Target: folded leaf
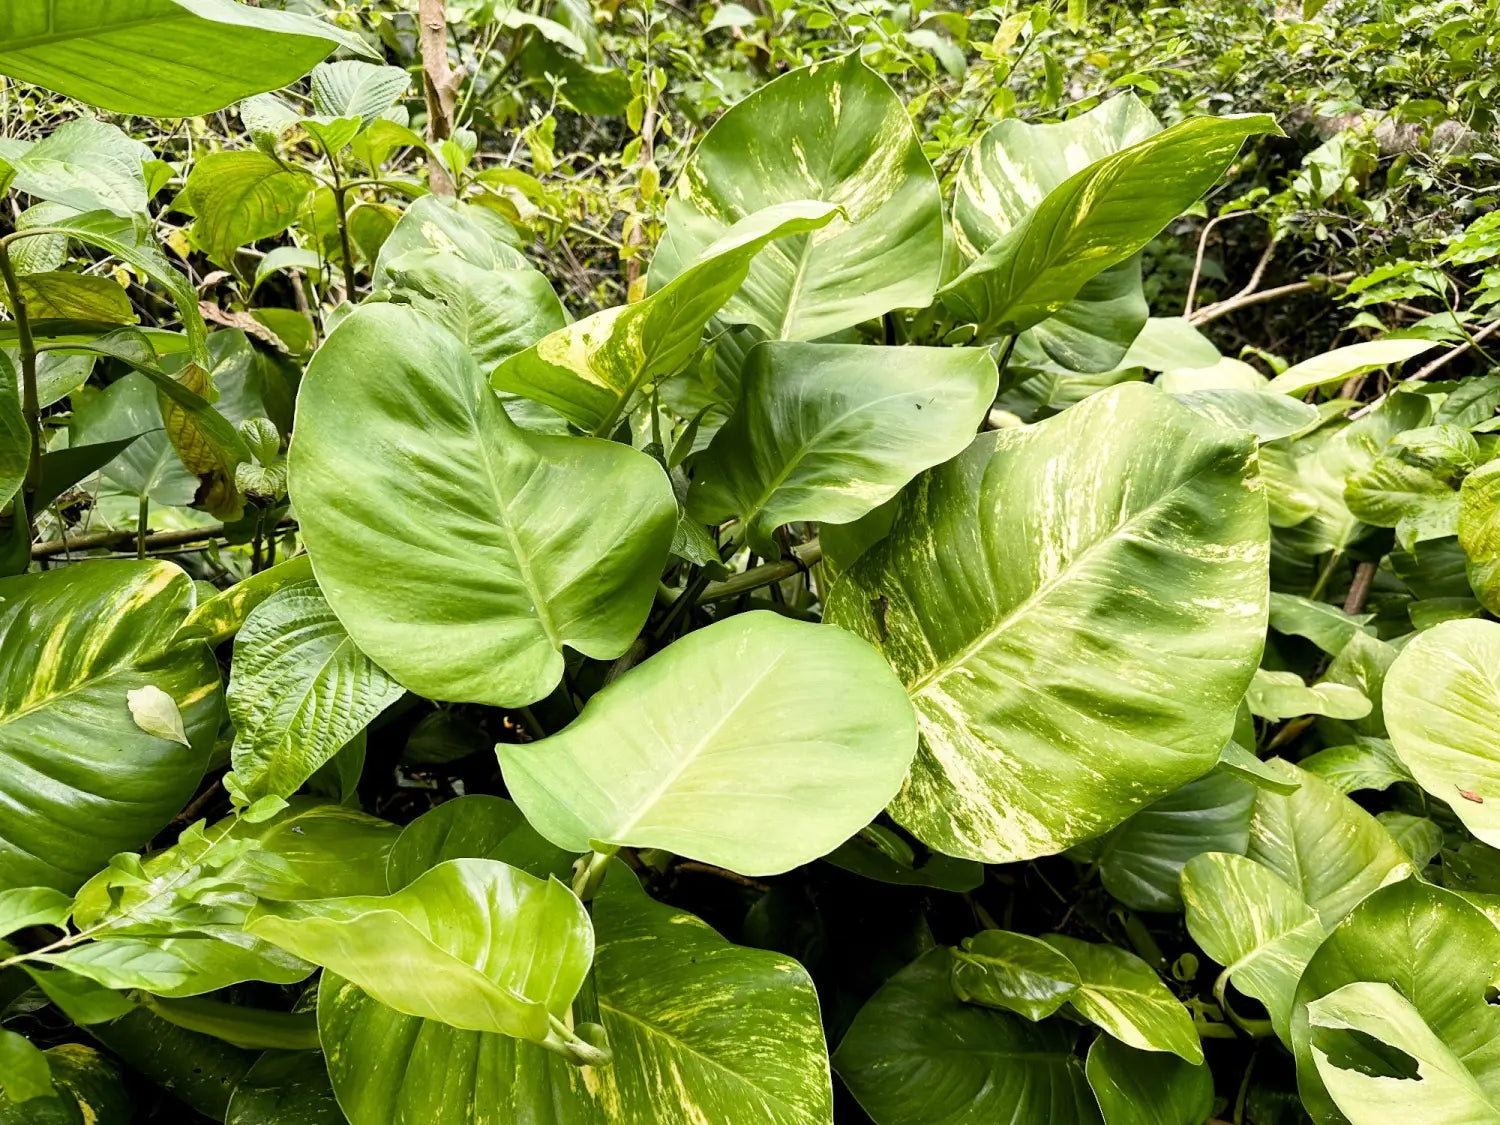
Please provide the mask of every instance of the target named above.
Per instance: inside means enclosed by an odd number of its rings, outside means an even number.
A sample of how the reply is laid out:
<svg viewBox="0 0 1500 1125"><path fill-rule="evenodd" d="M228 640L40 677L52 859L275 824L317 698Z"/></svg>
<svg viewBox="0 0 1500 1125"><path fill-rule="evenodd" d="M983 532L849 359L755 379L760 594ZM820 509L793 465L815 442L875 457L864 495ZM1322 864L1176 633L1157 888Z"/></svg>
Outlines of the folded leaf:
<svg viewBox="0 0 1500 1125"><path fill-rule="evenodd" d="M318 899L304 902L261 902L246 921L246 930L337 973L395 1010L474 1031L495 1032L560 1047L561 1018L566 1014L592 962L594 938L587 911L574 895L557 880L543 881L495 860L459 859L441 863L392 895Z"/></svg>
<svg viewBox="0 0 1500 1125"><path fill-rule="evenodd" d="M1061 310L1094 276L1134 255L1220 178L1248 136L1280 132L1270 116L1254 115L1191 118L1088 165L1058 185L1021 221L1006 231L938 295L952 312L978 325L981 334L1021 332Z"/></svg>
<svg viewBox="0 0 1500 1125"><path fill-rule="evenodd" d="M500 364L491 378L495 388L523 395L556 409L573 423L602 436L609 433L643 386L681 371L695 353L706 324L744 284L758 254L777 240L822 229L839 215L838 206L813 201L793 201L770 206L740 219L658 290L639 302L605 310L547 335L534 346Z"/></svg>
<svg viewBox="0 0 1500 1125"><path fill-rule="evenodd" d="M926 308L940 277L943 247L942 205L937 181L900 98L854 54L789 72L739 102L715 123L686 163L666 207L667 233L650 265L650 289L658 290L707 253L736 223L762 208L795 200L816 200L843 207L844 216L823 230L775 243L753 263L744 284L719 315L728 323L756 325L775 338L814 340L901 307Z"/></svg>

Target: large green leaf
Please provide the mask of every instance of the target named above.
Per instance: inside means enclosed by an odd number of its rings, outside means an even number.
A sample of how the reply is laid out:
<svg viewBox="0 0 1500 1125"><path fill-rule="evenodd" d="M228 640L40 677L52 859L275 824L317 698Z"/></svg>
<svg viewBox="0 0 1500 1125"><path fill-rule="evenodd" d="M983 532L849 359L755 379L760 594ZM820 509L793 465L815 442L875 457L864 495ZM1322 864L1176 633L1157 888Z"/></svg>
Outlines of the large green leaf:
<svg viewBox="0 0 1500 1125"><path fill-rule="evenodd" d="M1104 1034L1090 1047L1084 1072L1099 1103L1106 1125L1202 1125L1211 1113L1215 1096L1212 1072L1204 1065L1193 1066L1174 1056L1157 1052L1140 1051Z"/></svg>
<svg viewBox="0 0 1500 1125"><path fill-rule="evenodd" d="M1074 1047L1075 1031L1060 1020L1033 1025L1022 1017L959 1002L948 982L949 950L935 948L892 977L861 1009L833 1058L837 1071L864 1110L879 1125L953 1125L980 1121L1045 1122L1049 1125L1098 1125L1101 1118Z"/></svg>
<svg viewBox="0 0 1500 1125"><path fill-rule="evenodd" d="M313 898L384 891L383 869L396 832L395 827L347 808L298 804L266 822L233 817L205 831L200 822L184 831L177 846L158 851L137 864L118 860L86 883L74 902L73 923L90 942L37 958L113 988L138 989L173 997L192 997L250 979L290 984L305 978L314 966L244 932L243 922L257 898Z"/></svg>
<svg viewBox="0 0 1500 1125"><path fill-rule="evenodd" d="M1089 943L1054 933L1044 939L1072 962L1081 984L1068 1001L1072 1008L1122 1042L1142 1050L1171 1052L1194 1066L1203 1062L1202 1048L1191 1016L1148 964L1130 952L1111 945Z"/></svg>
<svg viewBox="0 0 1500 1125"><path fill-rule="evenodd" d="M1297 989L1291 1032L1298 1062L1298 1084L1305 1105L1319 1125L1348 1122L1358 1125L1393 1119L1378 1110L1408 1109L1406 1120L1440 1122L1493 1121L1500 1102L1500 1008L1487 1001L1500 970L1500 932L1486 915L1456 894L1410 878L1371 894L1332 932L1307 965ZM1402 1073L1392 1075L1372 1066L1371 1051L1385 1044L1385 1064L1404 1062ZM1359 981L1387 985L1397 996L1371 990L1343 991ZM1446 1115L1464 1104L1484 1106L1486 1113ZM1472 1100L1454 1099L1461 1086ZM1334 1077L1333 1085L1325 1085L1324 1074Z"/></svg>
<svg viewBox="0 0 1500 1125"><path fill-rule="evenodd" d="M776 558L780 552L772 536L776 528L799 519L845 523L858 519L896 495L918 472L956 456L969 443L993 401L997 378L994 362L986 349L927 348L873 349L857 345L778 342L765 342L752 350L743 371L739 407L695 463L687 513L702 522L716 524L732 516L744 521L752 550Z"/></svg>
<svg viewBox="0 0 1500 1125"><path fill-rule="evenodd" d="M708 322L740 288L762 250L778 241L825 228L839 213L832 204L796 200L771 206L742 218L665 285L641 301L602 311L548 335L529 349L499 365L491 380L497 389L520 394L554 408L575 425L601 435L609 433L643 386L681 371L692 357Z"/></svg>
<svg viewBox="0 0 1500 1125"><path fill-rule="evenodd" d="M548 694L562 677L564 644L599 659L621 656L645 622L679 514L666 474L646 455L598 440L528 434L511 423L471 357L451 335L408 309L376 304L353 313L325 342L305 375L299 397L296 439L290 453L292 494L321 588L358 647L405 686L432 698L524 706Z"/></svg>
<svg viewBox="0 0 1500 1125"><path fill-rule="evenodd" d="M187 802L196 788L217 728L220 701L218 668L206 646L196 641L173 641L173 634L192 606L194 594L189 578L173 564L147 562L89 562L43 573L0 579L0 634L6 638L0 662L0 803L8 810L0 831L0 888L41 885L72 891L117 852L143 845ZM191 746L147 733L136 725L126 704L126 692L149 685L166 692L179 707Z"/></svg>
<svg viewBox="0 0 1500 1125"><path fill-rule="evenodd" d="M650 286L656 290L681 273L743 218L766 207L795 200L816 200L841 206L846 217L817 232L776 242L755 260L742 287L719 314L725 322L754 324L778 339L817 339L900 307L924 308L930 303L940 278L943 248L942 204L937 182L902 103L882 78L864 66L857 53L787 73L739 102L713 125L681 172L666 209L667 233L650 266Z"/></svg>
<svg viewBox="0 0 1500 1125"><path fill-rule="evenodd" d="M320 1028L338 1101L353 1125L389 1125L420 1120L426 1125L486 1125L494 1121L525 1120L543 1107L552 1125L700 1125L704 1121L764 1122L768 1125L824 1125L832 1119L828 1067L813 986L799 966L778 954L732 947L693 917L650 901L622 865L613 865L593 902L598 941L592 996L586 987L579 1006L605 1027L615 1061L603 1069L572 1067L557 1054L508 1036L471 1032L397 1013L332 974L325 974L319 1002ZM494 799L468 798L441 806L403 833L400 864L393 855L392 878L459 851L479 850L542 872L556 860L541 855L547 845Z"/></svg>
<svg viewBox="0 0 1500 1125"><path fill-rule="evenodd" d="M921 749L891 813L924 842L945 853L998 862L1051 854L1100 833L1211 768L1231 735L1235 713L1259 658L1267 609L1267 525L1249 438L1211 424L1152 388L1130 383L1096 395L1046 423L982 435L958 458L918 479L903 495L891 535L868 550L839 580L828 600L828 617L881 647L900 675L918 711Z"/></svg>
<svg viewBox="0 0 1500 1125"><path fill-rule="evenodd" d="M466 345L482 371L491 371L504 360L530 347L567 323L567 314L546 276L534 268L480 267L457 253L418 248L389 261L385 267L393 297L441 324Z"/></svg>
<svg viewBox="0 0 1500 1125"><path fill-rule="evenodd" d="M1133 94L1114 97L1088 112L1060 124L1034 125L1010 117L990 129L969 151L959 172L953 210L955 242L968 261L982 254L1039 207L1050 192L1094 162L1160 132L1160 123ZM1028 342L1055 363L1074 371L1107 371L1119 365L1147 320L1148 311L1142 290L1140 260L1133 256L1090 279L1070 303L1034 328Z"/></svg>
<svg viewBox="0 0 1500 1125"><path fill-rule="evenodd" d="M331 1089L323 1054L317 1051L266 1051L235 1088L226 1111L225 1125L347 1125Z"/></svg>
<svg viewBox="0 0 1500 1125"><path fill-rule="evenodd" d="M1129 259L1218 180L1248 136L1279 132L1272 118L1263 114L1189 119L1092 162L1047 191L1045 197L1005 232L939 294L951 311L978 325L981 333L1024 331L1060 311L1091 278Z"/></svg>
<svg viewBox="0 0 1500 1125"><path fill-rule="evenodd" d="M1345 380L1354 375L1408 360L1434 347L1437 343L1430 339L1394 338L1363 342L1338 348L1292 365L1275 378L1267 387L1272 392L1296 396L1318 387Z"/></svg>
<svg viewBox="0 0 1500 1125"><path fill-rule="evenodd" d="M557 880L541 880L496 860L456 859L441 863L391 895L260 903L245 922L247 931L331 970L394 1009L469 1030L499 1032L561 1049L568 1038L563 1022L591 964L594 940L587 912L575 896Z"/></svg>
<svg viewBox="0 0 1500 1125"><path fill-rule="evenodd" d="M237 637L226 700L236 731L231 756L235 775L245 795L253 800L266 796L288 797L404 692L402 688L358 649L329 607L315 581L310 579L283 587L250 612Z"/></svg>
<svg viewBox="0 0 1500 1125"><path fill-rule="evenodd" d="M1250 820L1256 787L1227 771L1216 770L1145 807L1104 838L1094 859L1106 890L1126 905L1136 910L1173 911L1182 908L1178 877L1187 861L1204 852L1243 853L1248 845Z"/></svg>
<svg viewBox="0 0 1500 1125"><path fill-rule="evenodd" d="M767 612L736 615L688 635L607 686L589 701L579 719L561 733L532 744L497 746L508 790L534 827L559 846L578 853L596 845L663 848L748 875L780 873L827 853L873 819L898 789L915 748L915 724L910 706L889 668L869 646L838 628L790 620Z"/></svg>
<svg viewBox="0 0 1500 1125"><path fill-rule="evenodd" d="M1492 846L1500 845L1500 741L1496 734L1500 719L1500 624L1475 619L1446 622L1417 635L1399 654L1387 675L1383 698L1386 721L1395 752L1425 790L1446 803L1473 834Z"/></svg>
<svg viewBox="0 0 1500 1125"><path fill-rule="evenodd" d="M247 7L231 0L137 0L126 8L109 0L11 0L0 13L0 73L42 85L113 112L168 117L198 116L216 111L244 97L294 82L340 45L368 53L358 37L299 14Z"/></svg>

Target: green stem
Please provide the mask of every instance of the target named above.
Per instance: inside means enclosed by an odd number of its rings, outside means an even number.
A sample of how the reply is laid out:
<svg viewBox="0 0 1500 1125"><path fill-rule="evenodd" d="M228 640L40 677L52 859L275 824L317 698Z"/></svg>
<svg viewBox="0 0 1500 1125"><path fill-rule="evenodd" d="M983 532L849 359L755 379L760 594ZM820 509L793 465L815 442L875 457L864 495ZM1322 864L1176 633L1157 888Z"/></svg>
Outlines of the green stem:
<svg viewBox="0 0 1500 1125"><path fill-rule="evenodd" d="M579 1037L567 1024L557 1017L549 1014L550 1033L541 1045L562 1055L575 1065L597 1067L609 1065L612 1061L612 1052L607 1048L596 1047Z"/></svg>
<svg viewBox="0 0 1500 1125"><path fill-rule="evenodd" d="M609 862L615 855L618 849L606 847L602 850L592 852L577 863L572 888L579 899L586 902L590 900L603 879Z"/></svg>
<svg viewBox="0 0 1500 1125"><path fill-rule="evenodd" d="M1331 552L1327 561L1319 574L1314 586L1309 595L1310 600L1318 600L1324 591L1336 567L1341 560L1343 555L1342 550L1336 549Z"/></svg>
<svg viewBox="0 0 1500 1125"><path fill-rule="evenodd" d="M34 523L33 497L40 487L41 471L41 436L40 411L37 386L36 347L32 334L27 304L11 259L7 240L0 238L0 268L16 322L22 379L22 412L29 433L30 445L28 465L24 483L24 501L28 517Z"/></svg>
<svg viewBox="0 0 1500 1125"><path fill-rule="evenodd" d="M144 493L139 497L137 535L137 559L146 559L148 524L148 518L150 503L149 496Z"/></svg>
<svg viewBox="0 0 1500 1125"><path fill-rule="evenodd" d="M356 280L346 210L346 201L347 187L341 184L333 189L336 207L337 222L342 254L342 263L346 292L346 299L352 303L356 300Z"/></svg>

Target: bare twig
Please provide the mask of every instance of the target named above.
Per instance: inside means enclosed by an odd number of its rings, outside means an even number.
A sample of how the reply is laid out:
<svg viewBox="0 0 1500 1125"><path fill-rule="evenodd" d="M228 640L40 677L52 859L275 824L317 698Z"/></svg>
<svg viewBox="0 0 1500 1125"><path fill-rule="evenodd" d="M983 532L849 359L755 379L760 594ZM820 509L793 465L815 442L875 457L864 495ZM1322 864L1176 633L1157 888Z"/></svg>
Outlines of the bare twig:
<svg viewBox="0 0 1500 1125"><path fill-rule="evenodd" d="M1358 564L1343 609L1346 614L1353 615L1361 613L1373 583L1377 569L1377 563L1365 561Z"/></svg>
<svg viewBox="0 0 1500 1125"><path fill-rule="evenodd" d="M1196 253L1194 265L1187 292L1183 316L1191 316L1209 234L1219 223L1251 213L1248 209L1221 215L1209 220L1202 229Z"/></svg>
<svg viewBox="0 0 1500 1125"><path fill-rule="evenodd" d="M1297 293L1321 289L1332 283L1344 283L1355 277L1352 271L1314 280L1302 281L1238 296L1206 306L1188 316L1189 321L1196 326L1208 323L1243 308Z"/></svg>
<svg viewBox="0 0 1500 1125"><path fill-rule="evenodd" d="M1452 360L1472 349L1474 343L1487 337L1500 330L1500 320L1492 322L1475 334L1471 339L1448 350L1419 369L1401 383L1423 380L1431 376ZM1377 409L1388 397L1388 390L1350 415L1350 419L1358 419Z"/></svg>

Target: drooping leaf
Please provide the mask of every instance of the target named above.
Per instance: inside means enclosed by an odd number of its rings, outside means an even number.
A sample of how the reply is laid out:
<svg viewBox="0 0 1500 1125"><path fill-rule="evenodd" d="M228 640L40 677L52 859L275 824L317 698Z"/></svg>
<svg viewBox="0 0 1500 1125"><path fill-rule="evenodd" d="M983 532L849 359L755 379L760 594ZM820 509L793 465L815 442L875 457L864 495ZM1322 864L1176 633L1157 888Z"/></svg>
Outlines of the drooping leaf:
<svg viewBox="0 0 1500 1125"><path fill-rule="evenodd" d="M760 256L780 241L810 235L837 218L839 209L829 203L792 201L766 207L739 220L654 293L640 301L602 311L552 333L496 368L491 380L497 389L524 395L553 408L581 428L607 435L643 386L681 371L696 350L706 324L741 287Z"/></svg>
<svg viewBox="0 0 1500 1125"><path fill-rule="evenodd" d="M1170 1054L1137 1050L1108 1035L1100 1035L1089 1049L1085 1070L1088 1082L1099 1102L1105 1125L1201 1125L1211 1115L1214 1097L1213 1075L1206 1065L1193 1066Z"/></svg>
<svg viewBox="0 0 1500 1125"><path fill-rule="evenodd" d="M923 744L892 814L922 841L946 853L996 862L1053 853L1097 834L1212 767L1232 731L1234 716L1261 649L1266 609L1266 524L1246 438L1214 426L1149 387L1128 384L1103 393L1040 425L982 435L958 458L918 479L904 495L890 536L869 549L840 579L828 600L828 621L854 630L885 651L916 705ZM1112 593L1123 582L1132 590L1128 599Z"/></svg>
<svg viewBox="0 0 1500 1125"><path fill-rule="evenodd" d="M1268 115L1194 117L1103 157L1067 177L1008 229L939 294L951 312L978 325L981 334L1022 332L1060 311L1091 278L1133 256L1220 177L1247 137L1280 131Z"/></svg>
<svg viewBox="0 0 1500 1125"><path fill-rule="evenodd" d="M1500 965L1500 931L1481 911L1456 894L1410 878L1372 893L1341 922L1310 960L1297 988L1291 1036L1297 1057L1299 1088L1305 1107L1319 1125L1348 1122L1355 1125L1376 1121L1368 1094L1378 1090L1386 1107L1409 1106L1411 1121L1491 1120L1498 1103L1493 1094L1500 1079L1500 1009L1486 1001ZM1372 1075L1362 1051L1382 1042L1418 1064L1415 1074ZM1489 1092L1487 1116L1445 1116L1457 1085L1476 1085ZM1342 990L1363 981L1391 987L1397 998L1365 988L1351 993ZM1349 1029L1363 1031L1365 1038L1349 1045ZM1324 1073L1332 1073L1334 1086L1325 1086ZM1363 1069L1365 1082L1348 1072Z"/></svg>
<svg viewBox="0 0 1500 1125"><path fill-rule="evenodd" d="M1387 676L1384 697L1385 715L1395 753L1425 790L1450 806L1453 812L1476 837L1493 846L1500 844L1500 743L1495 736L1500 713L1500 623L1476 620L1449 621L1418 634L1400 653Z"/></svg>
<svg viewBox="0 0 1500 1125"><path fill-rule="evenodd" d="M594 937L586 910L570 891L555 880L543 881L495 860L459 859L442 862L392 895L318 899L305 902L261 902L247 919L246 930L327 968L395 1010L474 1031L489 1031L560 1046L561 1017L567 1013L592 960Z"/></svg>
<svg viewBox="0 0 1500 1125"><path fill-rule="evenodd" d="M217 727L219 676L211 654L199 641L174 641L173 634L192 606L193 589L186 575L170 563L93 562L62 569L0 580L0 634L6 637L0 692L0 802L9 810L0 829L0 887L49 886L70 892L117 853L143 845L180 809L196 789ZM132 719L125 693L149 685L168 693L180 708L190 746L142 730Z"/></svg>
<svg viewBox="0 0 1500 1125"><path fill-rule="evenodd" d="M1477 1124L1500 1119L1500 1100L1482 1088L1461 1057L1428 1026L1415 1006L1389 985L1375 981L1355 981L1309 1003L1308 1024L1316 1070L1329 1096L1351 1125L1381 1125L1395 1118Z"/></svg>
<svg viewBox="0 0 1500 1125"><path fill-rule="evenodd" d="M1007 931L987 929L964 941L962 948L953 950L952 984L955 994L963 1001L1016 1012L1034 1022L1049 1016L1077 994L1080 983L1078 971L1065 955L1041 939Z"/></svg>
<svg viewBox="0 0 1500 1125"><path fill-rule="evenodd" d="M1210 958L1224 966L1214 988L1222 1000L1227 983L1265 1005L1277 1034L1286 1043L1290 1042L1289 1022L1297 982L1307 962L1322 941L1325 932L1314 911L1291 885L1270 869L1241 855L1208 852L1190 860L1182 869L1181 888L1189 934Z"/></svg>
<svg viewBox="0 0 1500 1125"><path fill-rule="evenodd" d="M942 205L936 178L922 150L904 106L883 79L863 65L858 53L789 72L742 100L716 122L686 163L666 207L667 232L649 268L653 291L681 274L744 217L766 207L799 199L841 205L846 215L822 230L776 242L755 260L742 287L719 314L728 323L757 325L774 338L810 340L828 335L899 307L926 308L940 279L943 239Z"/></svg>
<svg viewBox="0 0 1500 1125"><path fill-rule="evenodd" d="M49 887L17 887L0 892L0 938L32 925L46 925L59 926L71 911L71 897Z"/></svg>
<svg viewBox="0 0 1500 1125"><path fill-rule="evenodd" d="M892 977L861 1009L833 1057L836 1070L862 1107L878 1125L946 1125L951 1122L1004 1120L1069 1125L1098 1125L1101 1118L1074 1047L1074 1033L1059 1020L1033 1024L1017 1015L960 1002L949 983L949 950L935 948Z"/></svg>
<svg viewBox="0 0 1500 1125"><path fill-rule="evenodd" d="M192 502L199 483L181 462L164 427L157 392L148 377L134 371L102 390L74 398L69 447L132 440L104 466L100 474L103 484L124 494L165 507L185 507Z"/></svg>
<svg viewBox="0 0 1500 1125"><path fill-rule="evenodd" d="M250 612L238 634L225 702L237 730L231 756L235 775L246 797L289 796L403 693L403 689L355 646L312 579L283 586Z"/></svg>
<svg viewBox="0 0 1500 1125"><path fill-rule="evenodd" d="M1122 1042L1141 1050L1171 1052L1195 1067L1204 1061L1201 1043L1188 1011L1172 994L1150 966L1133 954L1114 946L1089 943L1054 933L1043 939L1068 958L1078 972L1079 990L1067 999L1072 1008Z"/></svg>
<svg viewBox="0 0 1500 1125"><path fill-rule="evenodd" d="M303 15L250 7L227 0L139 0L126 10L105 0L13 0L0 15L0 72L114 112L167 117L188 117L211 113L247 96L294 82L339 45L368 53L359 37Z"/></svg>
<svg viewBox="0 0 1500 1125"><path fill-rule="evenodd" d="M733 516L745 522L752 550L773 558L781 554L771 535L777 527L800 519L848 524L889 500L919 472L959 454L968 444L995 397L995 364L985 349L900 348L875 350L856 345L767 342L752 350L742 374L740 405L696 462L687 513L704 523L717 524Z"/></svg>
<svg viewBox="0 0 1500 1125"><path fill-rule="evenodd" d="M602 660L622 655L645 621L677 519L676 502L665 474L649 457L614 443L528 434L510 422L471 358L452 336L408 310L377 304L354 313L326 340L302 381L297 440L290 451L291 491L322 591L360 649L409 689L434 698L524 706L546 695L562 676L564 644Z"/></svg>
<svg viewBox="0 0 1500 1125"><path fill-rule="evenodd" d="M532 744L497 746L508 790L534 827L559 846L578 853L599 844L662 848L749 875L778 873L826 854L872 819L897 791L915 747L915 725L910 706L890 670L867 645L838 628L789 620L766 612L736 615L688 635L609 685L589 701L579 719L561 733Z"/></svg>
<svg viewBox="0 0 1500 1125"><path fill-rule="evenodd" d="M18 1032L0 1029L0 1092L8 1102L16 1105L52 1095L54 1091L49 1063L44 1053Z"/></svg>

